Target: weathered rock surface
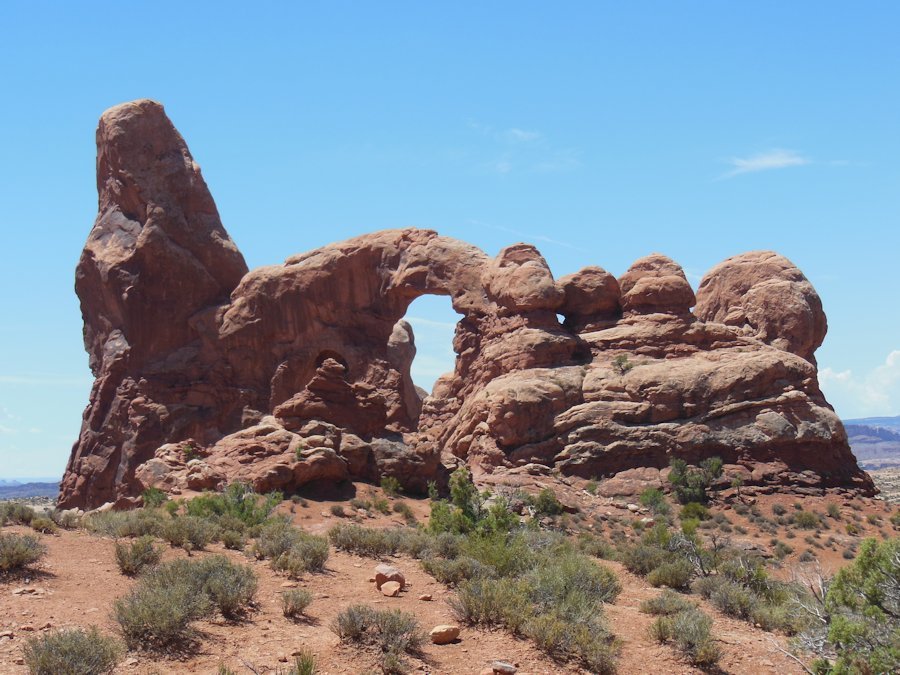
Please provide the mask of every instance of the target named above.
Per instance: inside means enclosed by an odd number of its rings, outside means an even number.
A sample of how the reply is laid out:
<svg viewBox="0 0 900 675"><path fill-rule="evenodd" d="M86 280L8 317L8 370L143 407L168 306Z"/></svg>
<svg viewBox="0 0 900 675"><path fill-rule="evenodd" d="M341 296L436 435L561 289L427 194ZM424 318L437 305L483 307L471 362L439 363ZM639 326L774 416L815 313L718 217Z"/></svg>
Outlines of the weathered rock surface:
<svg viewBox="0 0 900 675"><path fill-rule="evenodd" d="M517 243L492 258L473 246L421 229L383 231L337 243L250 272L222 226L196 163L158 104L139 100L106 111L98 129L99 214L77 269L76 285L85 321L85 340L96 382L61 489L61 507L132 503L147 485L173 490L217 488L232 480L248 480L259 490L292 489L310 482L395 476L411 491L443 478L456 463L465 462L481 477L516 479L554 467L564 474L612 479L606 492L634 492L641 482L660 485L660 473L676 455L693 462L714 454L742 472L747 490L840 487L871 493L872 484L850 453L844 429L819 390L814 355L826 332L825 317L813 286L789 260L770 252L751 252L725 261L703 279L696 296L676 262L656 253L638 261L619 279L595 266L557 280L535 247ZM402 319L411 301L424 294L447 295L460 318L453 341L457 362L424 399L408 374L416 348L412 328Z"/></svg>

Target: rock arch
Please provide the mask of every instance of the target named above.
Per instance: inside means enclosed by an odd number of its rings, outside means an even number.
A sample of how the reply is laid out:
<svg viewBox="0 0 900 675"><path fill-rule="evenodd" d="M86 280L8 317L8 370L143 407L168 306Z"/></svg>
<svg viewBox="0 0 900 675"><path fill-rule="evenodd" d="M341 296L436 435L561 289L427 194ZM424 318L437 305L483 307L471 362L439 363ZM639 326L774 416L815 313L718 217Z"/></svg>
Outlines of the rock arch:
<svg viewBox="0 0 900 675"><path fill-rule="evenodd" d="M813 356L826 328L820 300L801 272L782 256L762 251L727 260L703 279L696 297L678 264L658 253L639 260L618 280L598 266L556 280L536 247L517 243L492 257L470 244L416 228L376 232L288 258L283 264L249 270L222 225L196 162L158 103L142 100L116 106L103 114L97 131L100 210L75 273L85 324L85 342L96 381L61 487L60 506L95 506L108 501L131 505L146 486L205 488L244 478L261 489L292 488L311 480L396 476L411 489L420 489L458 462L467 462L478 474L513 475L536 463L585 477L664 467L673 455L694 459L717 453L746 478L747 489L786 484L807 489L835 486L870 492L873 486L851 455L843 428L819 390ZM422 402L408 373L415 347L411 326L402 320L412 300L425 294L447 295L460 318L454 335L455 367ZM202 448L203 460L186 467L173 449L188 438Z"/></svg>

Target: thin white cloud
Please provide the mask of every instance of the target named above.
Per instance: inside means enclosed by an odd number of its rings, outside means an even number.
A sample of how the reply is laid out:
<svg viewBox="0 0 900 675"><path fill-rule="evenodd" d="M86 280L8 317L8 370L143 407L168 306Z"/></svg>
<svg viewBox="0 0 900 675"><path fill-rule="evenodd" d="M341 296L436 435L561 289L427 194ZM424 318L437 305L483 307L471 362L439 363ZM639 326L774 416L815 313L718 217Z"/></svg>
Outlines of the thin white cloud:
<svg viewBox="0 0 900 675"><path fill-rule="evenodd" d="M507 159L500 159L489 162L487 166L490 170L499 174L506 174L513 170L513 164Z"/></svg>
<svg viewBox="0 0 900 675"><path fill-rule="evenodd" d="M405 316L405 320L409 321L413 326L420 325L451 329L455 330L457 323L438 321L421 317L409 316Z"/></svg>
<svg viewBox="0 0 900 675"><path fill-rule="evenodd" d="M858 374L849 369L838 371L828 366L819 370L820 383L828 398L832 399L839 413L845 418L875 416L887 416L900 414L900 350L894 350L889 353L884 362L868 372Z"/></svg>
<svg viewBox="0 0 900 675"><path fill-rule="evenodd" d="M537 131L525 130L517 128L509 128L503 134L504 138L513 143L526 143L535 141L541 138L541 134Z"/></svg>
<svg viewBox="0 0 900 675"><path fill-rule="evenodd" d="M811 164L812 160L795 151L786 149L773 149L747 157L738 157L732 158L727 162L733 167L719 178L731 178L743 174L774 170Z"/></svg>
<svg viewBox="0 0 900 675"><path fill-rule="evenodd" d="M469 219L470 223L523 237L526 243L543 242L578 250L582 249L568 242L541 235L526 232L511 228L506 227Z"/></svg>
<svg viewBox="0 0 900 675"><path fill-rule="evenodd" d="M479 168L501 175L524 171L543 173L570 171L581 167L580 151L573 148L555 147L541 131L518 127L498 128L469 119L468 124L469 128L486 139L493 146L493 150L486 153L492 159L486 159L479 164Z"/></svg>

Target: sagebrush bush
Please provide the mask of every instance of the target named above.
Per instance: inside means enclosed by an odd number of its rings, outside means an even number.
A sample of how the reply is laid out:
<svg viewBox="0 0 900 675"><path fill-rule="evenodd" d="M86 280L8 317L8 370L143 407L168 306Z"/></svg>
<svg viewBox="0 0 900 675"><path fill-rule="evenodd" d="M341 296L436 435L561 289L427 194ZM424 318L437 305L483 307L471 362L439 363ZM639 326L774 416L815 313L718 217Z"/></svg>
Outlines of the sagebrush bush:
<svg viewBox="0 0 900 675"><path fill-rule="evenodd" d="M234 618L242 615L253 602L257 591L258 581L255 572L248 566L239 565L231 562L224 556L215 556L201 561L199 566L203 579L202 590L210 599L212 603L225 618Z"/></svg>
<svg viewBox="0 0 900 675"><path fill-rule="evenodd" d="M45 515L37 515L31 519L30 525L33 530L45 534L51 534L57 532L58 529L55 522L52 519Z"/></svg>
<svg viewBox="0 0 900 675"><path fill-rule="evenodd" d="M301 539L302 531L291 525L290 521L284 518L273 518L260 527L252 549L253 555L258 559L275 559L287 551Z"/></svg>
<svg viewBox="0 0 900 675"><path fill-rule="evenodd" d="M466 580L489 573L488 568L472 558L466 556L455 558L430 557L422 560L423 569L441 583L454 586Z"/></svg>
<svg viewBox="0 0 900 675"><path fill-rule="evenodd" d="M222 543L227 549L241 551L246 547L246 539L243 534L234 530L223 530L220 534L220 539Z"/></svg>
<svg viewBox="0 0 900 675"><path fill-rule="evenodd" d="M109 511L91 514L82 518L82 524L88 531L113 538L136 537L147 535L160 536L168 518L165 513L158 509L143 508L130 511Z"/></svg>
<svg viewBox="0 0 900 675"><path fill-rule="evenodd" d="M410 506L405 502L399 501L394 504L393 509L394 512L403 516L407 524L414 525L416 524L417 520Z"/></svg>
<svg viewBox="0 0 900 675"><path fill-rule="evenodd" d="M142 581L127 595L114 603L114 617L120 626L126 642L131 649L151 649L164 648L187 642L190 638L190 624L210 614L212 605L208 597L197 594L197 588L187 580L180 580L173 584L162 584L152 578Z"/></svg>
<svg viewBox="0 0 900 675"><path fill-rule="evenodd" d="M621 553L621 561L628 570L639 575L645 576L655 569L664 564L668 558L666 552L654 546L650 546L643 543L639 543L626 547Z"/></svg>
<svg viewBox="0 0 900 675"><path fill-rule="evenodd" d="M154 565L160 561L163 550L154 544L154 538L148 534L127 543L121 542L115 542L115 556L118 567L123 574L130 576L138 574L146 567Z"/></svg>
<svg viewBox="0 0 900 675"><path fill-rule="evenodd" d="M640 606L641 612L653 615L672 615L695 607L696 606L679 594L666 588L660 595L642 602Z"/></svg>
<svg viewBox="0 0 900 675"><path fill-rule="evenodd" d="M80 517L73 511L55 509L48 514L56 525L64 529L74 529L80 525Z"/></svg>
<svg viewBox="0 0 900 675"><path fill-rule="evenodd" d="M594 536L585 533L581 533L578 538L578 546L579 550L587 555L606 560L612 560L616 558L616 549L606 540L600 537Z"/></svg>
<svg viewBox="0 0 900 675"><path fill-rule="evenodd" d="M794 515L794 522L803 529L814 529L820 526L820 518L814 513L801 510Z"/></svg>
<svg viewBox="0 0 900 675"><path fill-rule="evenodd" d="M328 542L327 538L309 534L293 526L286 520L278 518L270 521L263 526L253 546L252 553L259 559L269 559L273 569L286 572L293 577L297 577L306 572L319 572L323 570L329 554Z"/></svg>
<svg viewBox="0 0 900 675"><path fill-rule="evenodd" d="M689 587L691 581L694 575L694 568L687 560L679 559L671 562L667 562L652 570L647 576L648 583L655 587L666 586L673 589L681 590Z"/></svg>
<svg viewBox="0 0 900 675"><path fill-rule="evenodd" d="M282 600L282 609L285 617L296 620L298 618L305 615L306 608L311 604L313 597L311 593L304 589L290 589L283 592L281 596Z"/></svg>
<svg viewBox="0 0 900 675"><path fill-rule="evenodd" d="M226 618L233 618L243 613L252 602L257 588L257 578L251 568L233 563L223 556L213 556L199 561L177 560L156 566L146 573L128 595L116 601L114 605L114 615L121 627L127 643L132 648L162 648L187 642L191 638L190 623L209 616L217 610Z"/></svg>
<svg viewBox="0 0 900 675"><path fill-rule="evenodd" d="M700 666L711 666L719 660L721 653L719 649L712 640L710 633L712 622L711 618L696 608L691 608L669 616L660 616L651 626L650 631L653 638L662 643L672 641L681 651L685 653L693 664Z"/></svg>
<svg viewBox="0 0 900 675"><path fill-rule="evenodd" d="M402 668L402 655L406 653L411 654L418 654L424 641L424 634L414 615L398 610L377 610L365 605L357 604L348 607L341 611L331 623L331 629L343 642L360 645L369 645L376 646L384 656L390 656L385 662L392 666L388 672L398 672L396 668Z"/></svg>
<svg viewBox="0 0 900 675"><path fill-rule="evenodd" d="M31 675L105 675L112 672L122 655L123 650L118 640L100 633L95 626L86 631L81 629L67 629L57 630L27 639L23 649L24 659Z"/></svg>
<svg viewBox="0 0 900 675"><path fill-rule="evenodd" d="M273 559L271 565L274 570L286 572L291 578L296 578L307 572L320 572L324 570L329 554L328 540L325 538L300 532L300 536L290 548Z"/></svg>
<svg viewBox="0 0 900 675"><path fill-rule="evenodd" d="M39 561L46 553L46 548L34 535L6 534L0 533L0 573L5 573L22 569Z"/></svg>
<svg viewBox="0 0 900 675"><path fill-rule="evenodd" d="M386 515L390 513L390 505L387 499L383 497L375 497L373 500L373 508L381 513Z"/></svg>
<svg viewBox="0 0 900 675"><path fill-rule="evenodd" d="M440 541L446 542L448 537L453 538L452 534L445 537L430 537L418 530L410 528L372 529L349 523L340 523L331 528L327 536L335 548L367 557L379 559L402 552L417 558L422 557L427 550Z"/></svg>
<svg viewBox="0 0 900 675"><path fill-rule="evenodd" d="M217 529L215 525L204 518L188 515L180 515L164 523L159 536L175 548L183 548L188 551L205 549L207 545L216 539Z"/></svg>
<svg viewBox="0 0 900 675"><path fill-rule="evenodd" d="M14 524L29 525L35 516L35 511L29 506L15 502L8 502L0 504L0 525L4 525L8 522Z"/></svg>

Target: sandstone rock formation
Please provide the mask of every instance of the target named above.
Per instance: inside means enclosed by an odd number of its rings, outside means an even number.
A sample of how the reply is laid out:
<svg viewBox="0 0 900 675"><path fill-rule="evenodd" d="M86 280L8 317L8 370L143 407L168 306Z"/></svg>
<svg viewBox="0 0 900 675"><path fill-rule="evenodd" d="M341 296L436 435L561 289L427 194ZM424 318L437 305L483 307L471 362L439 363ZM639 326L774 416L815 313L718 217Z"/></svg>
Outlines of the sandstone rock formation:
<svg viewBox="0 0 900 675"><path fill-rule="evenodd" d="M709 273L695 295L678 264L658 253L639 260L619 280L595 266L557 280L535 247L516 243L492 258L473 246L421 229L383 231L338 243L249 272L221 224L196 164L159 104L138 100L106 111L98 129L99 214L78 266L76 286L85 320L85 340L96 382L61 489L62 507L134 504L142 489L152 485L174 490L217 488L232 480L247 480L261 490L292 489L313 481L396 477L410 490L421 490L459 463L467 463L479 477L494 480L553 467L564 474L654 484L673 456L693 461L719 454L731 475L741 474L748 488L814 490L834 486L870 493L873 485L850 453L844 429L819 389L813 354L825 335L825 316L814 288L790 261L769 251L728 259ZM416 342L403 317L411 301L424 294L447 295L460 318L453 343L457 363L424 400L409 376Z"/></svg>

